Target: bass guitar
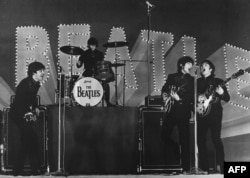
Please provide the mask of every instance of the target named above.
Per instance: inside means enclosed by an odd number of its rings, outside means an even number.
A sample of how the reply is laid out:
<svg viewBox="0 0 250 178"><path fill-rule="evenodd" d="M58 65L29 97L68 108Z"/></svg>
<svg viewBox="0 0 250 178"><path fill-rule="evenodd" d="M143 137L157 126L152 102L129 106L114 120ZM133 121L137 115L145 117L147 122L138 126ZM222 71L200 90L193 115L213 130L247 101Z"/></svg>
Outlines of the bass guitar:
<svg viewBox="0 0 250 178"><path fill-rule="evenodd" d="M245 73L245 71L249 72L250 68L250 67L244 70L242 69L235 73L230 77L228 78L219 85L217 86L212 86L212 85L207 89L205 93L197 95L197 105L196 110L197 108L197 113L198 117L204 117L208 115L210 113L211 107L212 104L217 102L218 100L219 99L215 96L216 90L216 88L220 86L222 87L228 82L232 79L233 79L237 78Z"/></svg>

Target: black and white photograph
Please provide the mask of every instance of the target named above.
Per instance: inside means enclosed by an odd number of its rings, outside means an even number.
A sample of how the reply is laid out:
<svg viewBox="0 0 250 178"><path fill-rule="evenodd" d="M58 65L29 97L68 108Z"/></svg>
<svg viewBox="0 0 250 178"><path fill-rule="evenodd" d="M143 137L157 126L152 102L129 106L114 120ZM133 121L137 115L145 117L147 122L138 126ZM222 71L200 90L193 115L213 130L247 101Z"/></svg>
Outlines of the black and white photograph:
<svg viewBox="0 0 250 178"><path fill-rule="evenodd" d="M250 0L36 0L0 0L0 178L11 177L73 177L114 178L176 178L180 177L197 178L250 177L250 171L250 9Z"/></svg>

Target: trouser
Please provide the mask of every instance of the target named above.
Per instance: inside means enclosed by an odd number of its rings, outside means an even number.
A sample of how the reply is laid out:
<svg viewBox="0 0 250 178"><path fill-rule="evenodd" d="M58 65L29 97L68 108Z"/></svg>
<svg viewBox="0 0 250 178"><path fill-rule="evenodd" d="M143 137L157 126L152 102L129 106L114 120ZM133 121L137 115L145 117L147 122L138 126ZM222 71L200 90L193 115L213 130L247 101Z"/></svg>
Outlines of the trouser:
<svg viewBox="0 0 250 178"><path fill-rule="evenodd" d="M163 124L162 133L162 138L166 145L170 146L173 150L174 149L175 154L178 158L179 146L171 137L172 132L175 126L177 126L178 130L180 143L181 149L181 158L182 166L184 171L188 171L190 168L190 156L189 135L189 120L191 116L191 111L187 106L183 105L176 105L166 116Z"/></svg>
<svg viewBox="0 0 250 178"><path fill-rule="evenodd" d="M208 130L210 129L212 141L215 149L216 157L216 164L221 166L221 170L223 173L224 155L224 149L223 144L221 138L222 115L222 111L211 111L209 115L205 117L201 118L198 118L197 123L197 140L198 144L199 158L200 168L205 171L208 171L209 168L208 163L207 152L207 148L206 143Z"/></svg>
<svg viewBox="0 0 250 178"><path fill-rule="evenodd" d="M38 136L33 126L34 122L27 122L22 118L19 118L24 120L22 121L16 122L20 137L20 144L16 146L15 160L13 172L17 174L21 173L23 170L26 157L28 157L29 162L31 167L31 173L35 173L41 169L41 164L38 140Z"/></svg>
<svg viewBox="0 0 250 178"><path fill-rule="evenodd" d="M108 83L104 82L102 82L102 86L104 91L104 98L107 104L111 103L110 102L110 87Z"/></svg>

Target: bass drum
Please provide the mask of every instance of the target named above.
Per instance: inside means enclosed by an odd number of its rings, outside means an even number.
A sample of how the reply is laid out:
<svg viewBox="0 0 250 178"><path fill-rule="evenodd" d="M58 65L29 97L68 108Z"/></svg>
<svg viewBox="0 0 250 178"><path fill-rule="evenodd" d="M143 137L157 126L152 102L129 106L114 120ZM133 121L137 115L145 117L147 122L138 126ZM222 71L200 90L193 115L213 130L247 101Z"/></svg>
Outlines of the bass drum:
<svg viewBox="0 0 250 178"><path fill-rule="evenodd" d="M89 77L84 77L79 79L78 79L74 86L73 91L73 96L76 102L82 106L94 106L101 102L103 95L104 92L101 83L97 80L93 78Z"/></svg>

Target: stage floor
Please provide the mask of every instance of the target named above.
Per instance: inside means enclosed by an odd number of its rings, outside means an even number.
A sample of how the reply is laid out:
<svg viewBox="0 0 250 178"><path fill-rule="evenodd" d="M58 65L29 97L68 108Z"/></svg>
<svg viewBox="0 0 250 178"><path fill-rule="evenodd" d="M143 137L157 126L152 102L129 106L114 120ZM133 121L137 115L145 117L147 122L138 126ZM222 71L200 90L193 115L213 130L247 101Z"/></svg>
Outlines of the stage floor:
<svg viewBox="0 0 250 178"><path fill-rule="evenodd" d="M167 178L165 177L172 178L223 178L223 175L221 174L202 175L187 175L181 174L177 175L159 174L160 175L150 174L142 174L140 175L77 175L67 176L67 178ZM55 177L58 178L62 177L63 178L66 176L19 176L17 177L22 177L33 178L31 177L39 178L43 178L47 177L51 178ZM11 178L15 176L5 175L0 175L0 178Z"/></svg>

